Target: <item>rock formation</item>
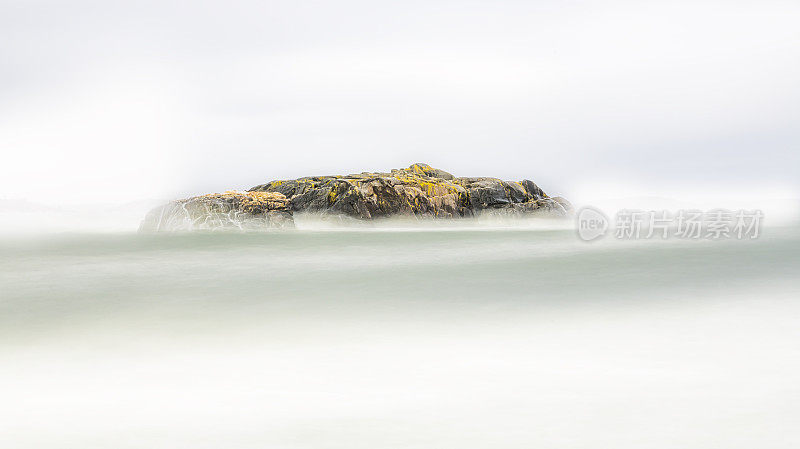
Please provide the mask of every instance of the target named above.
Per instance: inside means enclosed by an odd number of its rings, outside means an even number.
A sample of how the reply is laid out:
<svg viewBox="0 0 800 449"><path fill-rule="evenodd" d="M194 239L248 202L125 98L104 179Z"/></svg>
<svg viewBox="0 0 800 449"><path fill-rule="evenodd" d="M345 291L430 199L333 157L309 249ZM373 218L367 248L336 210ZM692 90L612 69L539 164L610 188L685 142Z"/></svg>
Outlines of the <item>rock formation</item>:
<svg viewBox="0 0 800 449"><path fill-rule="evenodd" d="M502 212L508 214L524 214L532 212L543 212L556 216L567 216L571 210L571 204L561 197L549 198L533 181L525 180L519 182L505 181L495 178L457 178L449 173L418 162L406 169L396 169L388 173L365 173L340 176L307 177L294 180L278 180L251 188L251 192L275 192L284 194L290 201L289 208L294 212L303 211L339 214L362 219L369 219L402 215L427 216L442 218L470 217L485 212Z"/></svg>
<svg viewBox="0 0 800 449"><path fill-rule="evenodd" d="M257 192L241 192L229 191L222 194L209 194L171 202L149 212L138 230L147 232L230 229L253 230L277 227L294 227L292 212L288 209L289 201L285 196L279 193Z"/></svg>
<svg viewBox="0 0 800 449"><path fill-rule="evenodd" d="M233 228L248 229L291 226L293 212L308 212L331 216L341 216L364 220L401 216L425 218L457 218L489 215L566 217L573 211L570 202L560 197L550 197L529 179L517 182L484 177L476 178L458 178L449 173L418 162L405 169L395 169L388 173L365 172L352 175L307 177L291 180L278 180L254 187L247 192L230 192L201 196L172 202L150 212L141 226L141 230L171 230Z"/></svg>

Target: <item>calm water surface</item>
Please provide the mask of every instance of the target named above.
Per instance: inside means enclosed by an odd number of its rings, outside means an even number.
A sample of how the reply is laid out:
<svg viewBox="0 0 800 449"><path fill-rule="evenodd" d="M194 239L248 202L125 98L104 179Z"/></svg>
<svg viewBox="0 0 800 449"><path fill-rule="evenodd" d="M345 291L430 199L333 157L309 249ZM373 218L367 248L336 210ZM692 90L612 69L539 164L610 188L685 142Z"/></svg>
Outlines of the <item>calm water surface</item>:
<svg viewBox="0 0 800 449"><path fill-rule="evenodd" d="M415 229L303 230L254 234L195 234L173 235L99 234L3 237L0 245L0 446L7 448L476 448L497 447L530 448L707 448L798 447L800 411L800 227L767 228L762 238L750 241L603 241L587 245L568 230L496 229Z"/></svg>

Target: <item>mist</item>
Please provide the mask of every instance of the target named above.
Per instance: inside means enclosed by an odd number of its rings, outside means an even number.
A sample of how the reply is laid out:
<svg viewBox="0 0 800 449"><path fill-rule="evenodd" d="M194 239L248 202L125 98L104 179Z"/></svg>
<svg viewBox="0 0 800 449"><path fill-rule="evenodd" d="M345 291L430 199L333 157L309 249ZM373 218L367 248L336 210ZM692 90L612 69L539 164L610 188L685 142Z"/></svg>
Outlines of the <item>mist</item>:
<svg viewBox="0 0 800 449"><path fill-rule="evenodd" d="M0 434L9 448L201 447L374 448L529 446L568 448L612 447L701 448L716 445L742 449L765 443L778 449L797 446L797 387L798 248L797 227L771 231L757 240L661 240L581 242L568 230L477 228L447 231L368 230L160 235L115 234L0 240L0 283L5 287L0 306L0 393Z"/></svg>
<svg viewBox="0 0 800 449"><path fill-rule="evenodd" d="M212 448L237 449L477 448L795 448L799 446L800 188L800 1L663 1L413 0L401 2L365 1L0 0L0 406L1 449ZM367 175L264 185L270 181L407 168L390 177ZM448 175L534 181L523 185Z"/></svg>

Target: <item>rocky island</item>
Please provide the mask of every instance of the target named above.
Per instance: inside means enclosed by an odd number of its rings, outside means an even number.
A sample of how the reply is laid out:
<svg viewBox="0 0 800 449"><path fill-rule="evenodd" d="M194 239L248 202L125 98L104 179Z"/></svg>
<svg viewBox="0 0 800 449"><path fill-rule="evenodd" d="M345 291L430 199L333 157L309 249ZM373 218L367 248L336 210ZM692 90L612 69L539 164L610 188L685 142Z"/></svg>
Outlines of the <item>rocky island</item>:
<svg viewBox="0 0 800 449"><path fill-rule="evenodd" d="M148 213L140 227L141 231L208 230L229 228L254 229L292 227L294 213L314 213L328 217L347 217L358 220L369 220L393 217L410 217L440 219L476 217L485 215L566 217L572 213L572 205L565 198L549 196L533 182L527 179L518 182L486 177L457 177L447 172L422 163L416 163L407 168L381 172L365 172L350 175L306 177L292 180L278 180L253 187L245 192L230 191L220 194L209 194L171 202Z"/></svg>

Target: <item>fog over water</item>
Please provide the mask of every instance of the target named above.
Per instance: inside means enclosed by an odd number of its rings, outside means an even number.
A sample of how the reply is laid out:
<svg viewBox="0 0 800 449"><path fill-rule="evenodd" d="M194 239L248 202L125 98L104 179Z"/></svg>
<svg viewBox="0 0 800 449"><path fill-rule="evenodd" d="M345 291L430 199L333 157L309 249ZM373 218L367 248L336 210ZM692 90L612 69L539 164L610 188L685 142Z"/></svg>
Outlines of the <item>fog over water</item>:
<svg viewBox="0 0 800 449"><path fill-rule="evenodd" d="M271 233L155 235L105 234L7 240L0 243L0 367L0 430L6 448L188 447L198 448L508 447L748 448L758 445L788 449L799 444L800 393L794 380L800 376L798 227L767 229L762 238L750 241L578 241L571 230L473 228L275 232Z"/></svg>
<svg viewBox="0 0 800 449"><path fill-rule="evenodd" d="M564 448L795 448L800 446L800 303L800 82L800 4L796 1L361 1L102 1L0 0L0 422L0 449L210 448ZM662 239L580 241L571 220L394 220L345 224L297 214L295 229L242 232L145 234L135 232L148 210L173 199L256 186L273 180L402 168L421 161L459 176L490 176L510 180L532 179L547 193L613 215L621 209L665 210L726 208L763 211L763 226L758 239Z"/></svg>

